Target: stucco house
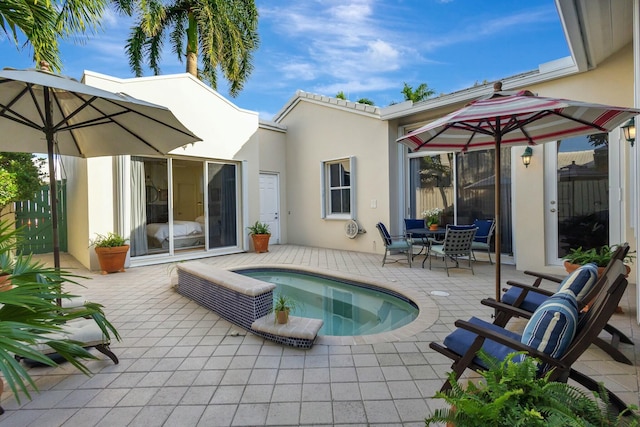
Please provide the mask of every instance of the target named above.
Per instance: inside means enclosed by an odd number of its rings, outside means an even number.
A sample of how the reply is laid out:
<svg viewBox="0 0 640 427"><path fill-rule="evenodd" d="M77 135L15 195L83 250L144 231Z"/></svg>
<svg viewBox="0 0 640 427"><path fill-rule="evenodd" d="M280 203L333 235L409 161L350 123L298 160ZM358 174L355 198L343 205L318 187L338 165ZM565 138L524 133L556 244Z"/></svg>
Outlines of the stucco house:
<svg viewBox="0 0 640 427"><path fill-rule="evenodd" d="M492 91L492 84L481 85L414 104L407 102L381 108L298 91L269 122L260 120L255 112L242 110L188 74L129 79L121 79L86 71L83 82L105 89L126 94L166 106L203 141L177 149L165 158L130 157L83 159L63 158L68 185L69 252L86 266L97 270L97 260L87 245L93 235L114 230L131 237L130 266L157 263L252 250L245 228L257 220L269 223L273 234L271 244L285 243L381 254L385 249L374 225L381 220L395 233L403 231L403 218L418 217L424 208L436 205L446 208L446 220L465 224L477 217L492 217L492 151L466 153L411 153L395 139ZM504 262L515 263L517 268L562 273L561 258L569 247L586 240L611 244L627 241L636 249L639 219L638 148L630 146L619 129L609 134L548 143L534 147L531 164L526 168L520 159L525 147L504 148L502 243ZM539 95L622 106L640 106L640 44L640 8L638 0L580 1L556 0L572 56L541 65L536 70L502 79L504 90L527 89ZM355 219L360 231L348 237L344 225ZM636 282L637 262L630 281Z"/></svg>

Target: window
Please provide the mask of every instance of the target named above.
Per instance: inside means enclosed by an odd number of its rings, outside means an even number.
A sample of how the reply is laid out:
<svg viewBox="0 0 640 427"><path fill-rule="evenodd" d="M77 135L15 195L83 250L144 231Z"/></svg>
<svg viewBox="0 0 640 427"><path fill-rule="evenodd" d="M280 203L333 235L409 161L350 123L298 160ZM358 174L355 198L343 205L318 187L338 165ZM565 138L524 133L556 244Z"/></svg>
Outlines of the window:
<svg viewBox="0 0 640 427"><path fill-rule="evenodd" d="M353 177L355 161L354 157L349 158L322 162L321 172L322 192L322 218L355 218L354 208L355 192Z"/></svg>
<svg viewBox="0 0 640 427"><path fill-rule="evenodd" d="M495 205L494 176L494 150L483 150L466 153L434 153L426 154L418 153L410 155L409 166L408 214L410 218L421 218L423 210L439 207L444 209L441 219L444 224L471 224L476 219L486 219L493 218ZM510 174L511 168L511 147L502 147L502 170L501 202L503 207L500 224L501 248L502 253L512 254L512 237L511 184Z"/></svg>

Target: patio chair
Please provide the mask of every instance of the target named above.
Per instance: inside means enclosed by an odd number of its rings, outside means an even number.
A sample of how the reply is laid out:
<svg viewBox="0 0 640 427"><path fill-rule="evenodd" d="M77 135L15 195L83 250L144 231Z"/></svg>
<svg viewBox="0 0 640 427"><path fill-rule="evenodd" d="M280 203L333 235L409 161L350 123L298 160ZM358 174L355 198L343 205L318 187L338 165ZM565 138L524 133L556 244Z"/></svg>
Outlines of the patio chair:
<svg viewBox="0 0 640 427"><path fill-rule="evenodd" d="M435 256L442 256L444 259L445 269L448 277L449 275L449 268L465 268L460 266L460 258L466 257L468 261L469 269L475 274L473 270L471 247L472 242L478 228L470 226L458 226L448 225L443 242L432 240L427 252L427 256L423 262L423 268L427 257L429 260L429 269L432 269L432 258ZM455 262L455 267L449 267L449 261Z"/></svg>
<svg viewBox="0 0 640 427"><path fill-rule="evenodd" d="M412 245L415 246L420 245L420 251L413 254L413 258L422 253L428 246L428 242L426 234L412 232L410 238ZM409 235L408 231L414 229L422 229L426 228L425 221L424 219L411 219L405 218L404 221L405 230L405 235Z"/></svg>
<svg viewBox="0 0 640 427"><path fill-rule="evenodd" d="M478 230L477 231L471 246L472 251L474 260L476 259L475 255L475 251L478 250L487 251L490 263L492 264L490 243L495 229L495 220L491 219L485 220L476 219L473 224Z"/></svg>
<svg viewBox="0 0 640 427"><path fill-rule="evenodd" d="M381 221L375 225L382 238L383 243L385 247L385 251L382 263L383 268L387 258L387 254L391 254L394 252L406 253L409 266L411 268L412 258L412 244L409 236L403 235L399 235L391 236L385 225ZM399 262L398 258L392 262Z"/></svg>
<svg viewBox="0 0 640 427"><path fill-rule="evenodd" d="M535 311L522 335L472 316L469 321L458 320L454 323L457 329L447 336L442 344L434 342L430 343L430 348L453 360L452 371L457 380L466 369L476 370L488 368L476 354L481 349L498 360L503 360L508 354L518 351L542 361L540 376L549 372L551 381L560 381L565 382L572 379L592 391L599 391L600 386L595 380L571 368L575 362L594 341L607 323L614 312L627 286L623 262L617 259L604 276L604 284L589 310L579 315L576 300L572 293L566 291L557 293ZM611 404L621 411L626 409L627 405L611 391L606 390ZM493 302L502 311L511 311L512 315L520 315L524 310L501 303ZM452 386L446 380L441 389L443 392Z"/></svg>
<svg viewBox="0 0 640 427"><path fill-rule="evenodd" d="M520 316L529 319L531 314L545 301L554 294L550 290L539 288L544 280L559 284L558 289L577 280L587 280L581 292L576 293L578 306L581 311L591 302L606 283L604 277L606 273L614 264L616 260L623 261L629 250L628 242L617 247L609 263L599 278L594 277L592 272L588 280L585 276L585 269L581 267L562 279L547 274L525 271L525 274L537 277L532 286L513 281L506 282L511 286L502 297L502 303L521 309L528 314ZM633 364L618 348L620 342L633 345L633 341L621 331L607 323L603 329L611 335L611 339L607 341L599 337L595 339L594 343L614 359L619 362L631 365ZM494 323L500 326L505 326L512 316L508 311L497 312ZM493 306L494 299L488 298L480 302L485 305Z"/></svg>

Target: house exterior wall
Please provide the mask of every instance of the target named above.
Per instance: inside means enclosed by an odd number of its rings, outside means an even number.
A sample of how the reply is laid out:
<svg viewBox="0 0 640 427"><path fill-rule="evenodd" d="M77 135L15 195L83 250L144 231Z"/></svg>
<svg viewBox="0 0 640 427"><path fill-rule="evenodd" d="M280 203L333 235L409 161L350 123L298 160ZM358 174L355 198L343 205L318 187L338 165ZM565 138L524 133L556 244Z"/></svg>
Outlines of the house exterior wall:
<svg viewBox="0 0 640 427"><path fill-rule="evenodd" d="M548 145L533 147L533 161L529 167L525 168L519 158L524 148L518 146L512 149L512 163L515 175L513 200L515 212L514 219L516 258L516 265L519 270L532 270L562 273L563 269L558 266L546 266L544 234L539 231L545 229L544 214L546 209L544 187L544 151ZM564 98L611 105L633 107L633 101L633 62L631 46L628 46L591 71L562 78L536 85L527 88L539 96ZM618 168L625 170L632 149L626 141L616 141L615 132L611 134L610 145L621 144L623 164L616 163L609 173L617 173ZM630 191L629 175L627 172L623 188L623 202L626 212L626 219L630 218L629 211ZM627 219L624 229L623 240L628 241L633 249L636 245L634 234ZM632 275L631 281L636 281ZM612 240L612 244L619 243ZM618 191L613 188L609 191Z"/></svg>
<svg viewBox="0 0 640 427"><path fill-rule="evenodd" d="M168 107L181 122L203 140L174 150L169 155L205 160L236 161L239 166L241 184L245 188L251 189L243 200L259 200L257 190L259 174L259 164L258 113L241 109L198 80L188 74L149 77L145 78L122 79L86 71L83 80L86 84L114 92L123 92L140 99ZM70 217L70 253L87 267L96 271L99 267L93 249L89 249L89 241L96 233L103 234L116 230L116 178L114 174L114 161L112 157L70 161L69 175L74 177L72 187L69 192L69 202L73 211ZM241 203L240 227L245 228L244 220L259 216L259 205L249 213L248 209L249 203ZM247 239L241 239L240 248L246 247Z"/></svg>
<svg viewBox="0 0 640 427"><path fill-rule="evenodd" d="M520 270L532 270L560 274L564 274L564 270L561 266L547 265L544 229L549 225L545 223L545 182L544 151L549 148L549 144L533 147L533 160L529 167L525 168L520 159L524 147L513 147L511 153L513 194L514 230L514 247L516 267ZM527 89L540 96L572 99L590 102L620 106L633 106L633 56L631 44L599 64L597 68L589 71L539 83L520 87L509 86L508 90ZM623 204L625 211L623 217L624 224L621 240L629 242L632 248L636 247L635 237L629 221L630 216L630 175L627 171L629 158L633 150L626 141L617 141L619 132L611 132L610 143L620 145L613 147L612 153L619 149L622 155L613 157L613 161L610 165L611 175L621 170L622 181L621 185ZM474 97L470 95L468 99L455 103L446 104L433 100L434 107L413 113L409 110L404 114L389 121L389 144L393 144L401 131L412 130L460 108ZM636 281L633 272L629 280ZM384 114L390 114L386 108ZM401 202L393 200L392 204ZM609 191L617 191L616 187Z"/></svg>
<svg viewBox="0 0 640 427"><path fill-rule="evenodd" d="M379 110L357 110L352 104L315 99L310 96L296 96L284 113L278 116L276 124L259 124L257 113L240 109L188 74L124 80L87 72L85 83L116 92L120 91L145 100L168 106L181 121L204 141L173 150L175 155L238 161L242 168L242 229L259 219L260 211L259 177L261 172L277 173L280 181L280 242L382 254L383 246L375 226L378 221L386 223L394 234L400 232L403 215L401 189L405 187L404 163L395 140L403 127L415 128L462 106L466 101L443 105L435 103L433 108L413 113L409 110L402 116L387 121L380 118ZM526 169L520 161L521 147L512 148L512 163L515 261L518 269L533 269L562 274L561 267L546 265L544 232L545 227L544 146L533 147L533 163ZM107 159L74 160L73 177L79 177L80 183L74 182L69 201L73 211L69 219L80 228L70 232L70 252L83 263L90 259L91 266L95 268L92 256L83 246L94 233L106 233L114 228L113 164ZM633 106L633 50L628 46L598 65L597 69L515 89L528 89L541 96L557 97L624 106ZM351 240L344 235L345 220L321 218L321 162L351 157L356 158L355 189L356 193L355 218L366 232ZM626 170L630 147L623 141L621 160L612 167ZM636 246L633 231L627 218L623 230L623 239ZM630 201L629 173L623 173L623 200ZM244 232L243 247L249 249L249 238ZM631 217L626 203L626 218Z"/></svg>
<svg viewBox="0 0 640 427"><path fill-rule="evenodd" d="M287 223L287 242L294 244L366 252L383 252L383 247L375 225L379 220L389 224L390 165L389 160L390 146L387 135L387 123L380 120L377 114L361 112L302 98L279 122L287 127L286 158L286 172L287 206L283 221ZM351 239L345 236L346 220L321 219L321 162L351 157L355 155L356 171L355 176L351 178L356 187L356 220L367 232Z"/></svg>
<svg viewBox="0 0 640 427"><path fill-rule="evenodd" d="M286 156L287 134L285 129L280 129L269 126L261 126L258 132L259 156L259 173L273 173L278 175L279 183L279 202L280 236L280 243L284 244L288 243L288 239L287 206L289 194L287 183ZM249 205L250 218L259 218L260 212L260 205L253 206ZM260 200L259 187L259 175L255 188L250 188L250 192L258 191L257 196L249 200ZM256 221L249 221L250 225Z"/></svg>

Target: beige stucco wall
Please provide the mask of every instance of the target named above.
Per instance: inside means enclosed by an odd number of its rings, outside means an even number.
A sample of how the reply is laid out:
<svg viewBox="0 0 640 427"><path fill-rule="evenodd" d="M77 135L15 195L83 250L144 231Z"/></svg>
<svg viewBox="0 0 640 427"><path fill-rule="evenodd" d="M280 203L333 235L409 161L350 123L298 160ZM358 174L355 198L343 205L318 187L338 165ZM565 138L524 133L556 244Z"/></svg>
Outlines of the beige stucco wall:
<svg viewBox="0 0 640 427"><path fill-rule="evenodd" d="M524 168L519 158L523 150L520 146L512 149L512 163L515 167L515 174L513 199L515 210L514 220L516 260L518 270L532 270L559 273L565 271L560 267L546 265L544 233L540 231L545 229L544 214L546 209L544 187L544 169L543 165L545 145L533 147L533 159L529 168ZM620 106L633 106L633 66L631 45L598 66L595 70L528 87L528 89L540 96L564 98ZM624 240L629 241L632 248L636 247L634 235L628 223ZM630 218L628 211L629 191L629 177L627 173L624 198L627 202L627 212L626 217ZM628 160L630 146L623 141L624 158ZM635 282L635 277L631 276L630 281ZM617 167L626 168L625 164ZM613 139L612 144L619 142Z"/></svg>
<svg viewBox="0 0 640 427"><path fill-rule="evenodd" d="M367 252L382 252L383 248L375 225L379 220L389 224L389 169L389 145L387 137L387 123L379 120L377 114L357 112L353 109L326 105L323 101L317 103L303 99L284 116L280 123L287 126L286 171L287 207L282 216L287 225L287 242L294 244ZM356 193L356 219L366 232L353 239L346 238L344 228L346 220L321 219L321 161L347 158L355 155L356 173L352 179L355 183Z"/></svg>
<svg viewBox="0 0 640 427"><path fill-rule="evenodd" d="M288 242L287 206L289 195L287 184L286 156L287 138L287 134L285 129L281 129L271 126L261 126L257 134L259 143L259 173L272 173L278 175L279 187L279 194L280 244L284 244ZM259 219L260 209L259 203L255 203L249 206L249 224L253 224L255 220ZM254 188L250 188L251 194L257 194L257 198L253 198L249 200L260 200L259 196L259 179Z"/></svg>
<svg viewBox="0 0 640 427"><path fill-rule="evenodd" d="M250 200L260 200L253 188L257 188L259 168L258 113L239 108L203 83L187 74L160 76L130 79L120 79L86 70L83 80L86 84L114 92L123 92L134 97L170 108L174 115L202 141L175 149L170 154L181 157L185 156L200 159L235 161L241 168L240 175L248 178L247 187L252 189ZM89 248L89 241L96 233L103 234L115 230L116 200L113 157L71 161L68 173L74 177L69 201L70 221L69 231L70 241L69 252L84 265L94 270L98 270L98 263L93 250ZM242 204L239 222L246 216L247 204ZM247 239L240 239L240 247L244 249Z"/></svg>

